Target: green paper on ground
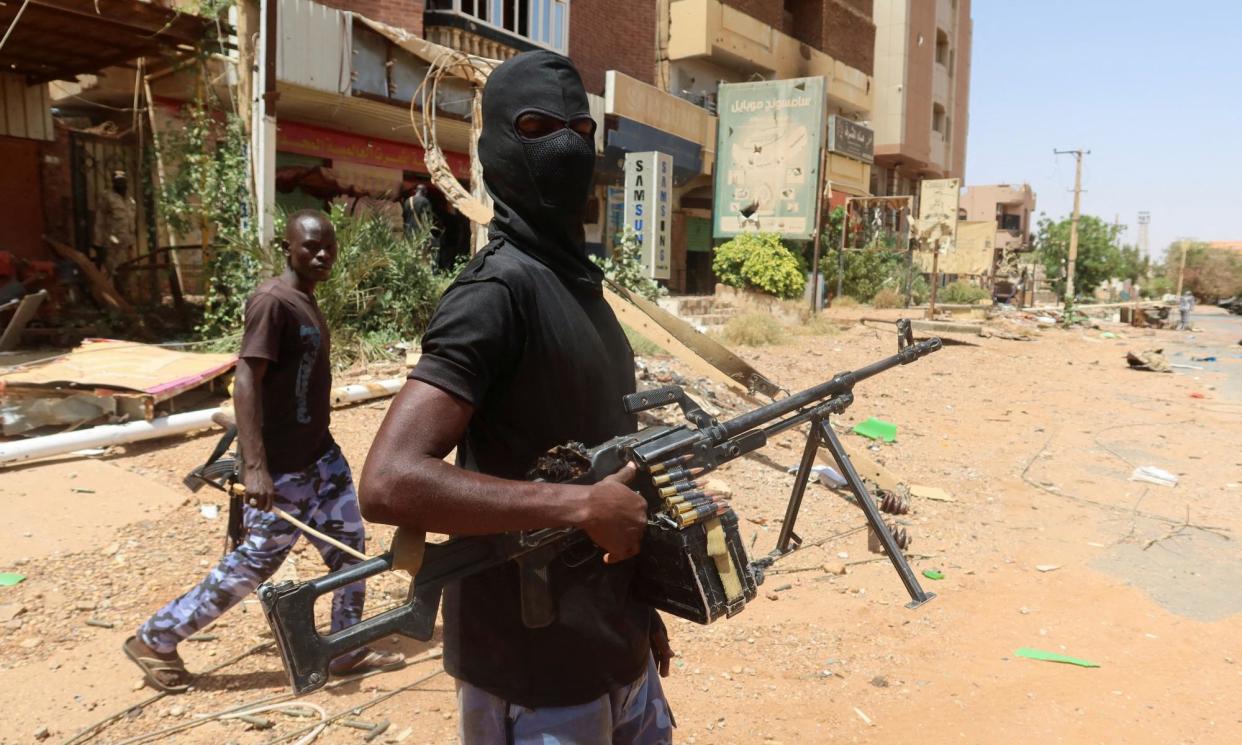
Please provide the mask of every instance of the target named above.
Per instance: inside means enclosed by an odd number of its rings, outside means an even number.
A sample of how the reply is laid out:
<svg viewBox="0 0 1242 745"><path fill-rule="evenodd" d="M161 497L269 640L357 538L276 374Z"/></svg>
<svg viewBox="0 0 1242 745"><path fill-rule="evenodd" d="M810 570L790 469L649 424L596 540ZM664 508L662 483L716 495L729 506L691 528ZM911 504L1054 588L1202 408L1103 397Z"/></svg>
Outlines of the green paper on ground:
<svg viewBox="0 0 1242 745"><path fill-rule="evenodd" d="M857 434L872 439L880 439L888 443L894 442L896 438L897 428L895 424L872 417L854 426L853 431Z"/></svg>
<svg viewBox="0 0 1242 745"><path fill-rule="evenodd" d="M928 579L937 580L941 580L945 577L942 572L938 570L923 570L922 575Z"/></svg>
<svg viewBox="0 0 1242 745"><path fill-rule="evenodd" d="M1015 655L1021 657L1037 660L1071 664L1083 667L1092 668L1096 668L1100 667L1098 664L1090 661L1035 648L1024 647L1016 650Z"/></svg>
<svg viewBox="0 0 1242 745"><path fill-rule="evenodd" d="M25 580L25 576L20 574L8 572L0 573L0 587L14 586Z"/></svg>

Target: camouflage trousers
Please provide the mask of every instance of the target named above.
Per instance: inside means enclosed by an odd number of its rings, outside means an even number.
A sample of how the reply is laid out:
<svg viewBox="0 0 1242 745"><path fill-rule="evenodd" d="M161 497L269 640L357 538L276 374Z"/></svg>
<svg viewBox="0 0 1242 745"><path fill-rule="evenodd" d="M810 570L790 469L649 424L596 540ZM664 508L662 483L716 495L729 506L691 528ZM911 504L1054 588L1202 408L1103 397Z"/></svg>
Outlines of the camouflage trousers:
<svg viewBox="0 0 1242 745"><path fill-rule="evenodd" d="M461 745L671 745L674 723L653 658L645 672L636 680L583 705L532 709L513 704L461 680L456 681L459 715L459 736Z"/></svg>
<svg viewBox="0 0 1242 745"><path fill-rule="evenodd" d="M232 552L225 556L201 583L163 607L141 626L136 635L142 642L159 653L171 653L181 641L216 619L251 593L257 586L276 572L301 534L300 530L272 513L251 508L247 505L244 509L245 540ZM324 456L303 471L274 475L275 495L274 504L314 528L360 551L364 550L364 527L349 466L339 448L333 446ZM336 631L357 623L362 617L365 593L364 581L358 581L334 591L330 630ZM332 572L359 561L339 549L311 536L307 536Z"/></svg>

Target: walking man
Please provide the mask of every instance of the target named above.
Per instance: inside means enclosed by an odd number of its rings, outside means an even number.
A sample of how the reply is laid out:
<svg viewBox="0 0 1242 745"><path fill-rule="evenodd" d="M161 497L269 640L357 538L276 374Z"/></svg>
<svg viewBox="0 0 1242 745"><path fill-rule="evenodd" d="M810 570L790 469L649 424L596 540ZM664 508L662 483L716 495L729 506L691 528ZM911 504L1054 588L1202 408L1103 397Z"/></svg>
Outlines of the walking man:
<svg viewBox="0 0 1242 745"><path fill-rule="evenodd" d="M486 185L496 204L487 246L466 267L443 296L422 341L423 355L386 415L363 470L362 508L370 520L434 532L468 536L563 526L581 527L599 547L582 556L557 558L547 571L557 614L550 626L532 629L523 625L518 571L512 563L448 584L442 605L445 669L456 679L461 739L465 745L652 745L671 742L672 719L660 684L673 656L660 616L631 593L635 561L646 526L646 501L625 484L634 474L631 466L590 487L522 480L537 458L553 446L572 440L592 444L635 430L637 420L622 409L622 396L635 390L632 350L602 291L602 273L586 256L583 221L594 173L594 125L580 76L569 60L546 50L516 55L493 71L482 95L483 129L478 148ZM456 446L456 466L442 460Z"/></svg>
<svg viewBox="0 0 1242 745"><path fill-rule="evenodd" d="M179 643L234 606L279 568L301 532L270 511L273 504L318 530L360 551L365 549L364 528L349 466L329 431L331 378L329 330L313 296L316 285L329 277L338 252L333 226L324 213L305 209L290 217L282 246L287 264L283 275L264 282L247 301L242 342L235 379L235 405L247 503L244 518L246 537L201 583L154 614L124 644L124 652L143 670L149 683L165 692L183 692L193 680L176 651ZM361 621L365 590L361 581L337 590L333 596L331 630L336 631ZM333 662L332 673L341 674L400 664L402 655L363 649ZM336 548L308 535L332 572L358 561Z"/></svg>
<svg viewBox="0 0 1242 745"><path fill-rule="evenodd" d="M1178 300L1178 307L1180 319L1177 330L1190 330L1190 314L1195 305L1195 298L1191 292L1187 289Z"/></svg>

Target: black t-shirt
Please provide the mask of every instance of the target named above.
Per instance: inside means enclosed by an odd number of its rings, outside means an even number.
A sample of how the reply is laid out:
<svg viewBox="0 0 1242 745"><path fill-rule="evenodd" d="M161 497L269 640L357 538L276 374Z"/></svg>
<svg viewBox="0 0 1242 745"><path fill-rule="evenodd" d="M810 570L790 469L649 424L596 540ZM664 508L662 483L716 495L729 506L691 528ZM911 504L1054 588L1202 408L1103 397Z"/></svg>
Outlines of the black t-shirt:
<svg viewBox="0 0 1242 745"><path fill-rule="evenodd" d="M480 252L443 296L422 341L422 356L409 377L432 384L473 404L476 409L458 449L458 465L469 470L519 480L550 447L572 441L593 445L636 429L636 419L622 410L621 398L635 389L632 351L617 320L598 289L573 292L546 266L510 245L499 242ZM650 649L648 636L651 608L630 596L635 561L606 566L599 552L573 567L563 557L553 561L549 573L557 613L555 622L544 629L526 629L521 619L517 564L510 563L447 586L444 601L445 666L450 674L515 704L530 707L578 705L635 680L645 668Z"/></svg>
<svg viewBox="0 0 1242 745"><path fill-rule="evenodd" d="M275 474L300 471L318 460L334 443L329 431L331 390L330 337L326 323L313 297L276 278L264 282L248 300L245 308L244 327L240 357L266 359L270 362L262 383L263 439L269 471Z"/></svg>

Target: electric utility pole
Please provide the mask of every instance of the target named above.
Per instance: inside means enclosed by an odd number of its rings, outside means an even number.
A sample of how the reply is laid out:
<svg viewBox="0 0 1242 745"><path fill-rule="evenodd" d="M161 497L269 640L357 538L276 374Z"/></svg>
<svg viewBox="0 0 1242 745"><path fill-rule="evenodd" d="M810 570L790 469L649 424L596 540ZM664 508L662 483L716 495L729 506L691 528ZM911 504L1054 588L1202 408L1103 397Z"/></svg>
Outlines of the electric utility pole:
<svg viewBox="0 0 1242 745"><path fill-rule="evenodd" d="M1074 278L1078 247L1078 232L1080 217L1080 206L1082 167L1083 155L1090 154L1090 150L1054 150L1054 155L1071 154L1076 157L1076 167L1073 209L1071 227L1065 296L1064 324L1068 326L1071 321L1071 313L1074 296Z"/></svg>

